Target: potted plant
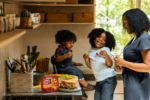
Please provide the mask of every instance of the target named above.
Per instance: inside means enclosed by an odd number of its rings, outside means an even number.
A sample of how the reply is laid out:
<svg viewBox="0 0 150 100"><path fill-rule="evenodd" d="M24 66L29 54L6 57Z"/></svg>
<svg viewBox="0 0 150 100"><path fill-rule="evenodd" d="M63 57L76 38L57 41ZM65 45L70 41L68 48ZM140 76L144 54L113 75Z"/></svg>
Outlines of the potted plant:
<svg viewBox="0 0 150 100"><path fill-rule="evenodd" d="M32 24L31 13L25 9L25 10L21 12L21 16L20 23L21 26L30 26L28 27L32 26Z"/></svg>

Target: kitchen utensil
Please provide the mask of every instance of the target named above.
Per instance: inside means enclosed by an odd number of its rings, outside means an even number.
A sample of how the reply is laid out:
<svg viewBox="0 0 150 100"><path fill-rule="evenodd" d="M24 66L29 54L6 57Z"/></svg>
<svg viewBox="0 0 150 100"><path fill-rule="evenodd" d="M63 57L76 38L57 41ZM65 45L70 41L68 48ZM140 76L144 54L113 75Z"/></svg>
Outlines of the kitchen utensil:
<svg viewBox="0 0 150 100"><path fill-rule="evenodd" d="M31 58L31 60L30 64L39 56L40 52L36 52Z"/></svg>
<svg viewBox="0 0 150 100"><path fill-rule="evenodd" d="M24 69L24 72L27 73L26 68L25 61L24 63L21 59L21 63Z"/></svg>
<svg viewBox="0 0 150 100"><path fill-rule="evenodd" d="M25 73L25 71L24 67L18 60L14 59L13 60L18 63L21 67L21 71Z"/></svg>
<svg viewBox="0 0 150 100"><path fill-rule="evenodd" d="M35 62L33 66L32 67L32 71L36 65Z"/></svg>
<svg viewBox="0 0 150 100"><path fill-rule="evenodd" d="M30 56L30 46L27 46L27 55Z"/></svg>
<svg viewBox="0 0 150 100"><path fill-rule="evenodd" d="M14 72L16 72L16 69L18 65L16 62L13 62L11 65L12 69L13 67Z"/></svg>
<svg viewBox="0 0 150 100"><path fill-rule="evenodd" d="M32 49L32 53L30 54L34 55L36 52L37 46L33 46Z"/></svg>
<svg viewBox="0 0 150 100"><path fill-rule="evenodd" d="M10 61L9 63L8 58L5 62L6 65L11 72L15 72L14 71L11 66Z"/></svg>

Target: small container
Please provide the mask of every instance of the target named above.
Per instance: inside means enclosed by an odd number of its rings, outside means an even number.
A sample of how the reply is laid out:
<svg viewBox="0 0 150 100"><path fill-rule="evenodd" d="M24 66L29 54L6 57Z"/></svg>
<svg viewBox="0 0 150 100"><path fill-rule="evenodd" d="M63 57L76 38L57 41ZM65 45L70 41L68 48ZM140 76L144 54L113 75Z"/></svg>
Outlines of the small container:
<svg viewBox="0 0 150 100"><path fill-rule="evenodd" d="M56 76L44 76L46 77L42 77L41 80L41 88L44 93L46 93L57 92L59 89L59 84L58 77Z"/></svg>
<svg viewBox="0 0 150 100"><path fill-rule="evenodd" d="M16 17L16 26L20 26L20 17Z"/></svg>
<svg viewBox="0 0 150 100"><path fill-rule="evenodd" d="M8 21L7 16L5 16L3 17L4 25L4 33L8 32Z"/></svg>
<svg viewBox="0 0 150 100"><path fill-rule="evenodd" d="M4 33L4 23L2 15L0 18L0 34Z"/></svg>
<svg viewBox="0 0 150 100"><path fill-rule="evenodd" d="M8 25L8 32L12 31L13 27L12 16L11 14L7 14L6 17L7 15Z"/></svg>
<svg viewBox="0 0 150 100"><path fill-rule="evenodd" d="M17 29L16 28L16 15L14 14L12 15L13 25L13 30Z"/></svg>
<svg viewBox="0 0 150 100"><path fill-rule="evenodd" d="M41 19L40 13L32 13L31 16L32 20L34 24L39 24L40 23L40 19Z"/></svg>
<svg viewBox="0 0 150 100"><path fill-rule="evenodd" d="M29 93L33 92L33 73L11 73L10 84L11 88L10 89L12 93Z"/></svg>

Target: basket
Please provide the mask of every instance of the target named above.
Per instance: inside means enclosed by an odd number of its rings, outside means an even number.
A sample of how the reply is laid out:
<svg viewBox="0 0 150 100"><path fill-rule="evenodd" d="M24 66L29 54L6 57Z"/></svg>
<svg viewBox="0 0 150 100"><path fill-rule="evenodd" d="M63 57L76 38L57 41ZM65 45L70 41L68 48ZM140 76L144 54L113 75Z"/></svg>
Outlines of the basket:
<svg viewBox="0 0 150 100"><path fill-rule="evenodd" d="M94 22L94 18L93 13L73 13L73 22Z"/></svg>
<svg viewBox="0 0 150 100"><path fill-rule="evenodd" d="M51 59L47 58L45 59L39 60L35 60L36 67L36 71L48 72L49 64L49 60Z"/></svg>
<svg viewBox="0 0 150 100"><path fill-rule="evenodd" d="M66 0L66 4L78 4L78 0Z"/></svg>
<svg viewBox="0 0 150 100"><path fill-rule="evenodd" d="M41 23L45 22L45 13L40 13L41 19L40 18L40 23Z"/></svg>
<svg viewBox="0 0 150 100"><path fill-rule="evenodd" d="M20 26L26 26L31 27L32 25L32 19L27 17L21 17L20 22Z"/></svg>
<svg viewBox="0 0 150 100"><path fill-rule="evenodd" d="M33 73L11 73L11 82L10 80L11 88L11 92L14 93L29 93L33 91Z"/></svg>
<svg viewBox="0 0 150 100"><path fill-rule="evenodd" d="M47 14L47 22L55 22L53 23L58 22L67 22L67 14Z"/></svg>

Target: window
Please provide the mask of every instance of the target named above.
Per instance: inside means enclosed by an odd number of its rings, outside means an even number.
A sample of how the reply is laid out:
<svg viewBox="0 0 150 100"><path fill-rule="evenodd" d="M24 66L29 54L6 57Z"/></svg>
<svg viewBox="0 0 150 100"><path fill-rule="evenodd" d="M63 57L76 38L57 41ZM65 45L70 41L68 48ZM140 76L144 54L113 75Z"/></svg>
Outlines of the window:
<svg viewBox="0 0 150 100"><path fill-rule="evenodd" d="M150 20L150 0L141 0L141 10L145 12Z"/></svg>
<svg viewBox="0 0 150 100"><path fill-rule="evenodd" d="M118 55L122 56L123 54L123 49L125 45L129 42L130 39L131 41L132 36L128 35L128 33L124 31L123 32L122 19L122 15L125 11L129 9L137 7L136 6L136 0L97 0L96 3L96 28L104 28L106 30L111 32L114 36L116 40L116 46L115 50L112 51L112 54L113 56Z"/></svg>

